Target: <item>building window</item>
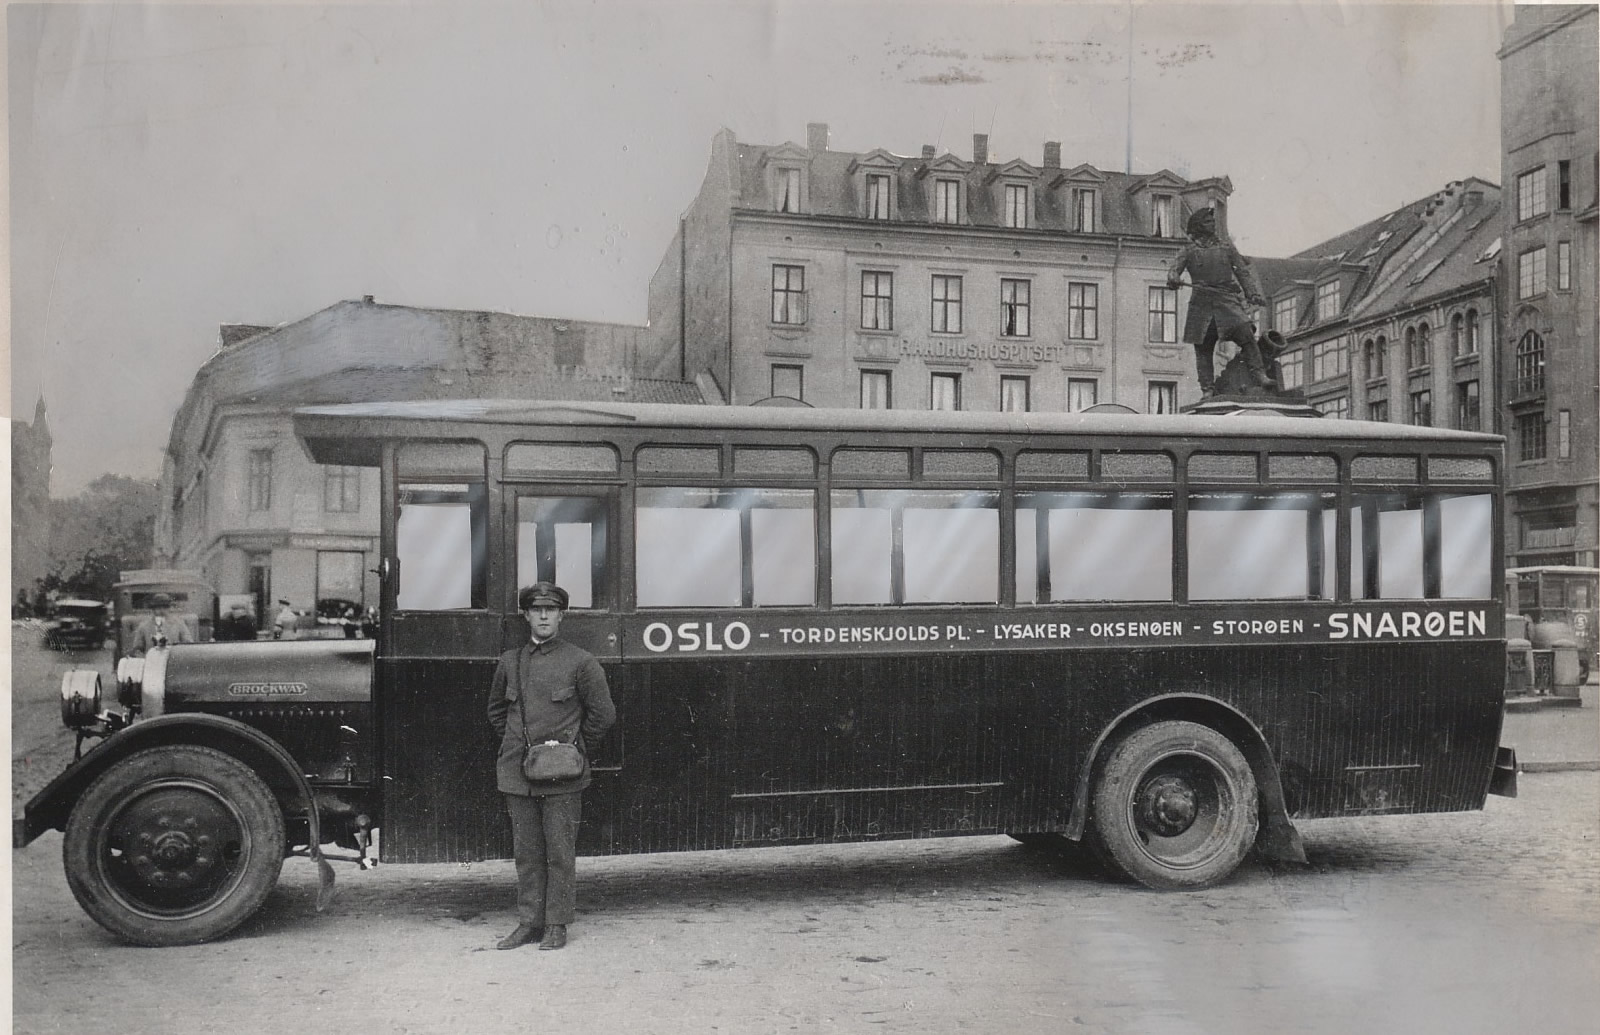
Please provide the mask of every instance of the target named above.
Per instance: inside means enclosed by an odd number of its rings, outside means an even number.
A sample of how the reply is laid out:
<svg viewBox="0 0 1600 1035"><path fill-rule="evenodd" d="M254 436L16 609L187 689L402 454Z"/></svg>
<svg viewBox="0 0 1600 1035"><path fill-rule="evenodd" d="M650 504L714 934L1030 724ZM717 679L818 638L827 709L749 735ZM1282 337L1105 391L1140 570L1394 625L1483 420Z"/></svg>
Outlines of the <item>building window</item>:
<svg viewBox="0 0 1600 1035"><path fill-rule="evenodd" d="M936 332L959 333L962 329L962 277L950 275L933 275L931 283L931 329Z"/></svg>
<svg viewBox="0 0 1600 1035"><path fill-rule="evenodd" d="M1516 179L1517 207L1517 218L1519 222L1544 214L1548 209L1546 191L1546 169L1542 166L1533 170L1518 175Z"/></svg>
<svg viewBox="0 0 1600 1035"><path fill-rule="evenodd" d="M1300 387L1305 383L1305 350L1296 350L1286 353L1280 357L1279 362L1282 384L1285 389Z"/></svg>
<svg viewBox="0 0 1600 1035"><path fill-rule="evenodd" d="M1325 417L1339 420L1349 419L1350 403L1349 396L1342 395L1333 398L1319 401L1314 403L1314 407Z"/></svg>
<svg viewBox="0 0 1600 1035"><path fill-rule="evenodd" d="M354 513L360 511L360 467L333 465L324 468L325 475L324 490L324 508L327 512L338 513Z"/></svg>
<svg viewBox="0 0 1600 1035"><path fill-rule="evenodd" d="M889 220L891 216L891 178L884 174L867 174L866 179L866 218L874 220Z"/></svg>
<svg viewBox="0 0 1600 1035"><path fill-rule="evenodd" d="M1558 459L1571 459L1571 410L1561 409L1558 413L1557 429L1558 433Z"/></svg>
<svg viewBox="0 0 1600 1035"><path fill-rule="evenodd" d="M273 451L269 449L252 449L249 454L248 479L248 509L252 512L270 511L272 504L272 483Z"/></svg>
<svg viewBox="0 0 1600 1035"><path fill-rule="evenodd" d="M1409 369L1416 370L1429 367L1431 358L1431 334L1428 324L1422 323L1414 327L1407 327L1405 334Z"/></svg>
<svg viewBox="0 0 1600 1035"><path fill-rule="evenodd" d="M1177 383L1173 381L1152 381L1147 382L1147 412L1153 414L1169 414L1177 412L1176 396L1177 388Z"/></svg>
<svg viewBox="0 0 1600 1035"><path fill-rule="evenodd" d="M1571 208L1571 181L1570 160L1559 160L1557 164L1557 209L1562 210L1567 210Z"/></svg>
<svg viewBox="0 0 1600 1035"><path fill-rule="evenodd" d="M1518 255L1518 299L1526 299L1544 293L1547 287L1546 248L1542 246Z"/></svg>
<svg viewBox="0 0 1600 1035"><path fill-rule="evenodd" d="M1003 412L1026 412L1030 410L1030 379L1026 376L1003 375L1000 379L1000 407Z"/></svg>
<svg viewBox="0 0 1600 1035"><path fill-rule="evenodd" d="M1519 452L1519 460L1524 461L1542 460L1546 457L1545 426L1543 411L1521 414L1516 419L1516 428Z"/></svg>
<svg viewBox="0 0 1600 1035"><path fill-rule="evenodd" d="M1375 341L1370 339L1363 343L1363 352L1365 375L1367 381L1385 377L1386 351L1386 340L1381 337Z"/></svg>
<svg viewBox="0 0 1600 1035"><path fill-rule="evenodd" d="M1294 329L1298 324L1296 298L1292 296L1279 299L1274 303L1273 318L1273 328L1286 335Z"/></svg>
<svg viewBox="0 0 1600 1035"><path fill-rule="evenodd" d="M797 168L783 168L777 170L777 212L800 213L801 171Z"/></svg>
<svg viewBox="0 0 1600 1035"><path fill-rule="evenodd" d="M1331 319L1339 315L1340 303L1340 285L1338 281L1331 281L1317 285L1316 291L1316 320L1321 321Z"/></svg>
<svg viewBox="0 0 1600 1035"><path fill-rule="evenodd" d="M1154 236L1168 238L1177 236L1175 209L1175 198L1171 195L1157 194L1152 196L1152 232Z"/></svg>
<svg viewBox="0 0 1600 1035"><path fill-rule="evenodd" d="M930 408L934 410L944 410L953 411L961 409L961 375L957 373L933 373L930 380Z"/></svg>
<svg viewBox="0 0 1600 1035"><path fill-rule="evenodd" d="M1476 309L1469 309L1466 314L1465 323L1464 355L1476 355L1480 349L1480 330L1479 315Z"/></svg>
<svg viewBox="0 0 1600 1035"><path fill-rule="evenodd" d="M1389 405L1387 399L1369 401L1368 408L1368 420L1386 423L1389 419Z"/></svg>
<svg viewBox="0 0 1600 1035"><path fill-rule="evenodd" d="M953 179L936 179L934 186L934 222L954 225L960 222L960 181Z"/></svg>
<svg viewBox="0 0 1600 1035"><path fill-rule="evenodd" d="M1459 382L1455 387L1455 426L1461 430L1476 431L1481 429L1480 388L1478 380Z"/></svg>
<svg viewBox="0 0 1600 1035"><path fill-rule="evenodd" d="M1084 188L1074 188L1072 192L1073 218L1073 228L1079 232L1094 233L1097 228L1097 193L1094 189Z"/></svg>
<svg viewBox="0 0 1600 1035"><path fill-rule="evenodd" d="M1001 302L1002 322L1001 335L1007 337L1026 337L1031 335L1031 317L1030 312L1031 282L1027 280L1002 278L1001 283Z"/></svg>
<svg viewBox="0 0 1600 1035"><path fill-rule="evenodd" d="M1029 189L1026 185L1006 184L1004 190L1004 210L1005 226L1012 228L1028 228L1028 212Z"/></svg>
<svg viewBox="0 0 1600 1035"><path fill-rule="evenodd" d="M1069 378L1067 385L1067 411L1072 412L1081 412L1097 404L1098 400L1098 381L1094 378Z"/></svg>
<svg viewBox="0 0 1600 1035"><path fill-rule="evenodd" d="M1348 355L1345 338L1341 336L1330 340L1316 344L1311 347L1311 378L1313 382L1348 373Z"/></svg>
<svg viewBox="0 0 1600 1035"><path fill-rule="evenodd" d="M861 278L861 328L869 330L893 330L893 274L888 272L863 271Z"/></svg>
<svg viewBox="0 0 1600 1035"><path fill-rule="evenodd" d="M1464 317L1459 313L1451 316L1449 334L1450 352L1452 357L1458 357L1463 355L1464 343Z"/></svg>
<svg viewBox="0 0 1600 1035"><path fill-rule="evenodd" d="M892 408L891 381L891 373L887 371L863 370L860 376L860 409L881 409L886 410Z"/></svg>
<svg viewBox="0 0 1600 1035"><path fill-rule="evenodd" d="M1177 342L1177 289L1164 287L1150 287L1148 298L1148 340L1152 342L1168 343Z"/></svg>
<svg viewBox="0 0 1600 1035"><path fill-rule="evenodd" d="M1559 241L1557 245L1557 289L1561 291L1570 291L1572 286L1572 258L1571 241Z"/></svg>
<svg viewBox="0 0 1600 1035"><path fill-rule="evenodd" d="M776 324L804 324L806 319L804 281L805 267L775 264L772 268L772 322Z"/></svg>
<svg viewBox="0 0 1600 1035"><path fill-rule="evenodd" d="M1431 390L1424 389L1410 393L1410 423L1419 426L1431 426L1432 422L1431 399Z"/></svg>
<svg viewBox="0 0 1600 1035"><path fill-rule="evenodd" d="M803 366L791 364L771 364L770 395L774 397L790 398L803 401Z"/></svg>
<svg viewBox="0 0 1600 1035"><path fill-rule="evenodd" d="M1092 340L1098 338L1098 288L1097 284L1079 283L1068 283L1068 325L1067 338L1075 340Z"/></svg>
<svg viewBox="0 0 1600 1035"><path fill-rule="evenodd" d="M1516 378L1513 388L1513 396L1535 393L1543 389L1544 357L1544 344L1541 336L1536 331L1528 330L1519 341L1516 353Z"/></svg>

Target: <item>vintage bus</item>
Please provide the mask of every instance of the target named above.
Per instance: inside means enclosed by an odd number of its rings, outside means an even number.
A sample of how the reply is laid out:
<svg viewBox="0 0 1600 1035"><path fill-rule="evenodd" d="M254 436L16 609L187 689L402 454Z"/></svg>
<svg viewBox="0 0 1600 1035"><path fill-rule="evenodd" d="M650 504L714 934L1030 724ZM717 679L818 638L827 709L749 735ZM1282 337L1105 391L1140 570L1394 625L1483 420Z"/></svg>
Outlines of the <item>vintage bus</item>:
<svg viewBox="0 0 1600 1035"><path fill-rule="evenodd" d="M67 879L91 916L130 940L164 944L217 936L250 914L270 890L285 850L325 861L324 840L365 852L375 826L382 861L469 861L510 855L484 702L497 655L529 635L515 604L519 585L554 579L572 596L562 635L596 653L606 669L621 718L591 756L597 775L585 797L580 849L591 855L998 833L1037 843L1087 840L1113 869L1156 889L1203 888L1229 876L1253 846L1273 857L1303 858L1293 819L1480 809L1488 793L1514 793L1515 759L1498 745L1504 696L1501 438L1397 425L1285 417L873 412L478 400L328 406L297 412L296 434L314 462L379 468L382 487L380 632L373 640L175 647L117 688L124 715L84 682L63 697L69 722L103 741L29 804L19 839L65 828ZM220 852L157 822L182 812Z"/></svg>
<svg viewBox="0 0 1600 1035"><path fill-rule="evenodd" d="M1525 616L1534 624L1560 623L1568 628L1577 644L1580 680L1585 683L1593 671L1600 645L1600 631L1595 626L1600 613L1600 568L1568 565L1541 565L1507 569L1508 578L1515 587L1515 597L1507 600L1508 607L1514 612Z"/></svg>

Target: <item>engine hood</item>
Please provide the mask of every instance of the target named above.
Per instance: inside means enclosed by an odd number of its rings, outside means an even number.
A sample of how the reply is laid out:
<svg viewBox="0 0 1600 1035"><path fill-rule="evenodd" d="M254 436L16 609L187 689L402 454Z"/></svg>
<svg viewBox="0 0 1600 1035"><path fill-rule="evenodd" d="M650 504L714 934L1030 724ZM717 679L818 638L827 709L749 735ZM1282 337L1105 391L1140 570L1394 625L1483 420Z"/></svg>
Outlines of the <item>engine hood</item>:
<svg viewBox="0 0 1600 1035"><path fill-rule="evenodd" d="M306 640L209 643L176 645L168 650L158 692L164 698L162 710L169 712L204 703L351 703L371 701L375 640Z"/></svg>

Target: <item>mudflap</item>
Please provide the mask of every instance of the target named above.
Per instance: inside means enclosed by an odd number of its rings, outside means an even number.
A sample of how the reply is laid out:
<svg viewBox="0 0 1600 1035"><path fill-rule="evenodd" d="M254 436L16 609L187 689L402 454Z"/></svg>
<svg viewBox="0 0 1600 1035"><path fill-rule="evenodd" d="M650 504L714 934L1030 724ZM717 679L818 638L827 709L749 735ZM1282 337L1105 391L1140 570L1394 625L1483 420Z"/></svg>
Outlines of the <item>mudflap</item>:
<svg viewBox="0 0 1600 1035"><path fill-rule="evenodd" d="M1514 748L1501 746L1497 750L1497 755L1489 787L1489 794L1517 798L1517 783L1518 765Z"/></svg>
<svg viewBox="0 0 1600 1035"><path fill-rule="evenodd" d="M1291 821L1278 810L1265 810L1254 848L1263 859L1276 863L1308 865L1301 836Z"/></svg>

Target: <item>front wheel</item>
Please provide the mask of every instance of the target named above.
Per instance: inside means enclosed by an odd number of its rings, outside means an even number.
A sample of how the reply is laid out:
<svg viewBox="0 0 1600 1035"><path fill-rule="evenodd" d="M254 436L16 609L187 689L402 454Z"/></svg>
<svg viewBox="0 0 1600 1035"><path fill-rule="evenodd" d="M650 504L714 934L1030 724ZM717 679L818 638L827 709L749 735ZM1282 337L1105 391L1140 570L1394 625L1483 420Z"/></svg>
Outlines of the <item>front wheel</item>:
<svg viewBox="0 0 1600 1035"><path fill-rule="evenodd" d="M1138 882L1159 890L1203 888L1222 880L1234 871L1254 842L1258 821L1257 791L1252 769L1235 744L1214 729L1187 721L1162 721L1139 729L1114 746L1094 790L1093 809L1096 836L1110 864Z"/></svg>
<svg viewBox="0 0 1600 1035"><path fill-rule="evenodd" d="M114 765L91 785L70 815L63 842L67 882L80 905L97 923L132 943L154 946L192 944L223 936L256 912L276 883L284 857L285 837L283 813L269 789L250 767L217 750L188 744L139 751Z"/></svg>

